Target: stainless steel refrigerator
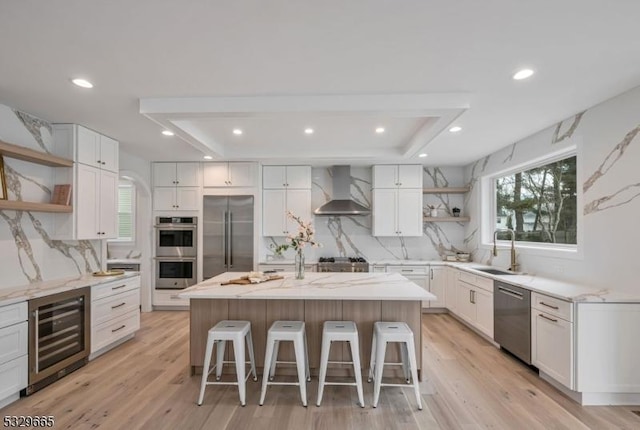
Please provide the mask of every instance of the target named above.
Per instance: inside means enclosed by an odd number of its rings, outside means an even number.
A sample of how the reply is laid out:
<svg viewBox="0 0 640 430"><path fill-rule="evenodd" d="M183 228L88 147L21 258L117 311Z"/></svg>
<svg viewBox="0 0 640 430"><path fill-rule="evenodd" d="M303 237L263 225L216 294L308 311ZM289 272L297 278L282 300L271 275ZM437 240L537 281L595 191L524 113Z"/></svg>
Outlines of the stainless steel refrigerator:
<svg viewBox="0 0 640 430"><path fill-rule="evenodd" d="M203 278L207 279L222 273L229 271L247 272L253 270L254 216L254 196L205 196L203 207L203 224L204 228L203 245Z"/></svg>

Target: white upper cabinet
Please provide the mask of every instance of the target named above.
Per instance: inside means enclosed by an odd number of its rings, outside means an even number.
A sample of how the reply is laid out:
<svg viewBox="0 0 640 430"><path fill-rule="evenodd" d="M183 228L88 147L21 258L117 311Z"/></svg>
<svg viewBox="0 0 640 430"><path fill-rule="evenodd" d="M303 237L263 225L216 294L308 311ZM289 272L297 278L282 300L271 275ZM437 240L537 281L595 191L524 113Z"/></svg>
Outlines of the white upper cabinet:
<svg viewBox="0 0 640 430"><path fill-rule="evenodd" d="M75 213L77 218L75 240L103 239L117 238L117 197L118 175L112 172L80 164L77 169Z"/></svg>
<svg viewBox="0 0 640 430"><path fill-rule="evenodd" d="M117 173L119 165L118 158L119 154L117 141L81 126L77 125L76 148L76 161L80 163Z"/></svg>
<svg viewBox="0 0 640 430"><path fill-rule="evenodd" d="M153 168L153 178L155 187L196 187L200 185L199 163L154 163Z"/></svg>
<svg viewBox="0 0 640 430"><path fill-rule="evenodd" d="M301 189L311 189L311 166L263 166L263 189L280 189L284 188Z"/></svg>
<svg viewBox="0 0 640 430"><path fill-rule="evenodd" d="M422 165L375 165L373 168L373 188L418 188L422 189L423 185L423 180Z"/></svg>
<svg viewBox="0 0 640 430"><path fill-rule="evenodd" d="M203 179L204 187L256 187L256 164L249 162L211 162L203 164Z"/></svg>

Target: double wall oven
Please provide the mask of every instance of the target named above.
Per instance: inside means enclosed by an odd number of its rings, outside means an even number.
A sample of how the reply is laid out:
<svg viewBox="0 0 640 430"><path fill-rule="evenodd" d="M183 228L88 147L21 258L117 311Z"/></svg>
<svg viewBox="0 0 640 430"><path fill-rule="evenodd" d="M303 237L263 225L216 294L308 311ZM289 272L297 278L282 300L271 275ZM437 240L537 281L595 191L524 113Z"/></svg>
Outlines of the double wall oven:
<svg viewBox="0 0 640 430"><path fill-rule="evenodd" d="M155 255L156 273L156 279L155 288L160 290L183 289L197 283L197 217L157 217L155 227L156 251Z"/></svg>

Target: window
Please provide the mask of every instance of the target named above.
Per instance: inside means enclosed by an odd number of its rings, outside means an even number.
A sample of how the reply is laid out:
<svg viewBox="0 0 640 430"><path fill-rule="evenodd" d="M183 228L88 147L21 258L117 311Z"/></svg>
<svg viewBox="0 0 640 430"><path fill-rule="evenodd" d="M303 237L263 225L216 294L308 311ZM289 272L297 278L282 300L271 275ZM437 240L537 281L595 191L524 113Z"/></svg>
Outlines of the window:
<svg viewBox="0 0 640 430"><path fill-rule="evenodd" d="M134 210L135 198L135 187L131 184L120 184L118 188L118 241L134 242L135 218Z"/></svg>
<svg viewBox="0 0 640 430"><path fill-rule="evenodd" d="M576 245L578 215L577 211L576 166L576 155L539 166L518 171L494 179L496 211L494 215L496 229L511 229L515 231L516 241L523 242ZM498 233L497 239L510 240L510 233Z"/></svg>

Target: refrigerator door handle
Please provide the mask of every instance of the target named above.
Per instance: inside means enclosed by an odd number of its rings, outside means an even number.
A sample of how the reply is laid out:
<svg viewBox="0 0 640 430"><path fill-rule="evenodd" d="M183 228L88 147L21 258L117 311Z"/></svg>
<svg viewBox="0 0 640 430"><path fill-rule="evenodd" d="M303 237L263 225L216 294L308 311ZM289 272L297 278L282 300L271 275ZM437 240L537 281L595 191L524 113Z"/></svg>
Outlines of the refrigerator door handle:
<svg viewBox="0 0 640 430"><path fill-rule="evenodd" d="M229 235L228 233L229 241L229 253L228 251L229 259L229 268L233 268L233 239L232 241L233 235L233 226L232 213L233 212L229 211L228 223L229 229Z"/></svg>
<svg viewBox="0 0 640 430"><path fill-rule="evenodd" d="M227 211L224 211L223 214L222 245L222 251L224 262L225 270L227 267L227 251L226 253L227 247Z"/></svg>

